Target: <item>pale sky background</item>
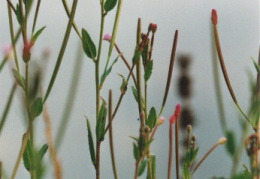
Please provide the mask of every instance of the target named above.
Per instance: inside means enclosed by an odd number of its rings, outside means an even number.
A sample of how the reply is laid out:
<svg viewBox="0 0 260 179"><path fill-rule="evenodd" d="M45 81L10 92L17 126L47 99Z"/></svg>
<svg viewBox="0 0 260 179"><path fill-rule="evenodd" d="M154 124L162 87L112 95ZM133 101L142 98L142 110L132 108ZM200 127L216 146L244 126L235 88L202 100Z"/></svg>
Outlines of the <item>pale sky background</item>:
<svg viewBox="0 0 260 179"><path fill-rule="evenodd" d="M141 16L143 28L145 32L150 22L156 23L158 27L156 34L153 54L154 64L154 69L149 88L149 97L150 107L155 106L158 112L162 101L165 86L174 31L179 29L179 39L177 49L177 54L187 53L192 56L192 64L190 72L193 79L193 96L192 103L197 121L193 131L198 140L197 144L200 148L198 159L202 157L208 150L223 135L220 128L214 87L211 48L211 26L210 17L212 8L217 10L219 19L218 26L220 39L228 73L234 90L243 109L247 110L249 98L248 78L246 70L255 71L250 57L257 59L259 44L259 1L255 0L159 0L124 0L116 42L127 59L131 60L135 45L135 36L137 20ZM64 178L69 179L94 178L95 173L88 150L87 131L84 115L88 116L92 121L92 130L94 133L95 102L94 73L94 65L91 60L84 57L80 82L73 111L63 145L58 155L62 165ZM45 48L51 49L51 56L46 68L46 74L44 78L44 90L46 90L51 76L65 31L68 19L60 1L44 0L39 13L39 19L36 29L47 26L35 45L32 56L32 60L39 60L42 52ZM134 172L134 161L132 149L132 140L127 136L137 136L139 127L137 107L129 87L115 120L114 126L115 148L119 177L123 179L133 178ZM53 133L56 134L71 80L79 39L73 29L72 31L61 67L51 94L48 99L47 104L52 121ZM17 93L5 126L0 138L0 158L9 176L13 168L21 143L21 138L25 130L22 114L20 97ZM167 120L158 130L151 150L157 157L157 178L166 178L167 174L168 154L168 118L173 111L175 105L182 101L177 96L176 80L179 72L175 65L172 84L169 94L167 104L163 113ZM100 12L98 0L79 1L75 19L79 29L83 28L87 29L95 44L98 45ZM196 173L193 178L205 179L214 176L229 176L231 168L231 159L226 153L222 145L209 156ZM127 74L127 70L120 60L114 67L110 77L107 81L101 94L107 100L107 89L113 88L114 104L118 98L121 80L115 73ZM238 113L221 76L223 93L229 128L239 133ZM0 110L2 112L14 79L7 64L6 65L0 75ZM0 8L0 45L1 49L10 42L6 3L2 1ZM108 135L102 145L102 151L101 178L113 178L108 139ZM40 146L46 142L44 131L45 127L40 116L35 122L36 128L36 145ZM105 33L112 33L115 10L108 14L105 25ZM16 178L29 178L29 175L21 164ZM102 60L105 61L108 49L108 43L104 43L103 47ZM46 178L53 178L53 172L51 166ZM248 163L245 151L241 162ZM22 50L22 44L18 43L18 51ZM173 178L176 176L173 167ZM113 52L113 59L117 54ZM4 54L0 53L1 60Z"/></svg>

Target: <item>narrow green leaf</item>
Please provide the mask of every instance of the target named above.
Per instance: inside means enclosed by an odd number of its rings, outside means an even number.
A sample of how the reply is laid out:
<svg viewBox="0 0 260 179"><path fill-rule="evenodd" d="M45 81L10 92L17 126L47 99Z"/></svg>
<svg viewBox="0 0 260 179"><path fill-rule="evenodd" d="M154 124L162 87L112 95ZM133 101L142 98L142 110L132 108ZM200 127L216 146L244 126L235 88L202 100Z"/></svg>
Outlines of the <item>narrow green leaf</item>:
<svg viewBox="0 0 260 179"><path fill-rule="evenodd" d="M147 61L147 65L145 70L144 77L145 81L148 81L152 73L153 67L153 60L149 61Z"/></svg>
<svg viewBox="0 0 260 179"><path fill-rule="evenodd" d="M244 168L244 174L245 174L252 177L250 171L246 165L245 163L242 164Z"/></svg>
<svg viewBox="0 0 260 179"><path fill-rule="evenodd" d="M155 127L157 121L157 117L155 108L153 106L150 110L148 117L147 125L149 126L151 130Z"/></svg>
<svg viewBox="0 0 260 179"><path fill-rule="evenodd" d="M135 99L138 104L138 96L137 89L133 86L131 86L132 91ZM144 100L142 97L142 104L144 104Z"/></svg>
<svg viewBox="0 0 260 179"><path fill-rule="evenodd" d="M255 98L252 103L252 106L250 110L251 118L251 124L254 126L252 127L256 127L258 124L260 113L259 106L260 108L260 98Z"/></svg>
<svg viewBox="0 0 260 179"><path fill-rule="evenodd" d="M103 83L106 78L110 73L112 70L113 65L116 63L119 57L119 54L109 68L105 71L104 72L101 77L100 80L100 84L104 84Z"/></svg>
<svg viewBox="0 0 260 179"><path fill-rule="evenodd" d="M127 84L128 84L126 80L123 75L119 74L118 74L122 79L122 83L120 87L120 90L122 94L126 94L125 93L127 89Z"/></svg>
<svg viewBox="0 0 260 179"><path fill-rule="evenodd" d="M148 141L143 145L145 146L142 146L142 149L145 150L148 148L153 141L153 139L152 139Z"/></svg>
<svg viewBox="0 0 260 179"><path fill-rule="evenodd" d="M252 60L254 65L257 72L260 73L260 67L256 61L251 57L251 61Z"/></svg>
<svg viewBox="0 0 260 179"><path fill-rule="evenodd" d="M42 160L42 159L47 151L48 149L48 144L44 144L39 151L40 160Z"/></svg>
<svg viewBox="0 0 260 179"><path fill-rule="evenodd" d="M137 142L139 141L139 138L138 137L128 136L133 139Z"/></svg>
<svg viewBox="0 0 260 179"><path fill-rule="evenodd" d="M190 172L189 173L189 168L186 163L185 165L184 163L183 170L183 179L191 179Z"/></svg>
<svg viewBox="0 0 260 179"><path fill-rule="evenodd" d="M29 172L34 169L33 164L33 160L32 155L33 157L33 152L30 140L29 138L23 155L23 162L25 167L28 172Z"/></svg>
<svg viewBox="0 0 260 179"><path fill-rule="evenodd" d="M184 162L189 168L195 160L197 156L199 149L198 147L197 149L193 150L187 150L185 155Z"/></svg>
<svg viewBox="0 0 260 179"><path fill-rule="evenodd" d="M231 156L235 156L234 155L236 151L236 146L235 135L233 131L229 130L226 132L227 143L226 144L226 148L228 152Z"/></svg>
<svg viewBox="0 0 260 179"><path fill-rule="evenodd" d="M42 32L46 27L45 25L44 27L43 27L36 32L33 36L32 38L34 43L35 43L35 42Z"/></svg>
<svg viewBox="0 0 260 179"><path fill-rule="evenodd" d="M16 6L16 16L17 20L20 25L22 24L22 18L20 9L20 5L18 3Z"/></svg>
<svg viewBox="0 0 260 179"><path fill-rule="evenodd" d="M43 104L42 97L41 99L40 97L36 99L33 103L30 108L31 116L34 118L38 116L42 113L43 109Z"/></svg>
<svg viewBox="0 0 260 179"><path fill-rule="evenodd" d="M132 59L133 64L136 64L140 58L142 52L140 50L136 50L138 51L135 51L135 53Z"/></svg>
<svg viewBox="0 0 260 179"><path fill-rule="evenodd" d="M95 45L92 40L90 36L87 31L83 28L82 31L82 41L83 49L86 55L90 58L94 60L96 56L96 49Z"/></svg>
<svg viewBox="0 0 260 179"><path fill-rule="evenodd" d="M138 176L141 176L145 170L147 164L147 160L143 160L140 165L138 171Z"/></svg>
<svg viewBox="0 0 260 179"><path fill-rule="evenodd" d="M22 87L23 89L24 87L25 82L24 84L25 79L14 69L12 69L12 72L15 79L18 85Z"/></svg>
<svg viewBox="0 0 260 179"><path fill-rule="evenodd" d="M106 0L105 5L104 3L104 8L106 12L110 11L111 10L116 6L117 0Z"/></svg>
<svg viewBox="0 0 260 179"><path fill-rule="evenodd" d="M147 179L154 178L156 179L156 159L155 155L150 155L150 157L152 168L152 177L150 177L150 174L148 169L147 171Z"/></svg>
<svg viewBox="0 0 260 179"><path fill-rule="evenodd" d="M104 140L105 130L106 119L107 111L106 102L103 100L101 107L99 112L98 119L96 127L96 133L97 141L102 141Z"/></svg>
<svg viewBox="0 0 260 179"><path fill-rule="evenodd" d="M150 44L149 46L150 42L149 38L148 37L147 42L144 46L143 49L141 56L142 54L143 63L145 64L148 60L149 56Z"/></svg>
<svg viewBox="0 0 260 179"><path fill-rule="evenodd" d="M133 151L135 160L138 161L140 156L140 155L139 152L140 154L138 147L136 143L133 143Z"/></svg>
<svg viewBox="0 0 260 179"><path fill-rule="evenodd" d="M91 127L90 123L87 117L86 118L87 122L88 136L89 149L91 157L92 162L95 167L96 164L96 157L94 145L92 134Z"/></svg>

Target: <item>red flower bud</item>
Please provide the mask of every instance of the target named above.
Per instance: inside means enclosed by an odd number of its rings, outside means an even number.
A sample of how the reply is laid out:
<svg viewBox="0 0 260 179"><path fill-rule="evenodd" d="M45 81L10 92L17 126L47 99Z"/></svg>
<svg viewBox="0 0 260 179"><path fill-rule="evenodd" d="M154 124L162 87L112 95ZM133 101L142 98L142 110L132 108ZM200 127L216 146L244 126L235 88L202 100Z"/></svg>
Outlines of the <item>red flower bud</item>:
<svg viewBox="0 0 260 179"><path fill-rule="evenodd" d="M213 25L217 25L218 19L217 15L217 11L214 9L212 9L211 18Z"/></svg>
<svg viewBox="0 0 260 179"><path fill-rule="evenodd" d="M175 108L175 112L170 116L170 124L174 124L177 119L178 121L179 116L180 118L181 110L181 105L179 104L177 104Z"/></svg>
<svg viewBox="0 0 260 179"><path fill-rule="evenodd" d="M150 23L149 26L148 30L153 32L154 34L156 32L157 28L157 24Z"/></svg>
<svg viewBox="0 0 260 179"><path fill-rule="evenodd" d="M30 42L26 41L24 43L23 53L22 58L23 56L23 60L25 63L29 61L31 57L31 49L33 45L33 43L31 40Z"/></svg>

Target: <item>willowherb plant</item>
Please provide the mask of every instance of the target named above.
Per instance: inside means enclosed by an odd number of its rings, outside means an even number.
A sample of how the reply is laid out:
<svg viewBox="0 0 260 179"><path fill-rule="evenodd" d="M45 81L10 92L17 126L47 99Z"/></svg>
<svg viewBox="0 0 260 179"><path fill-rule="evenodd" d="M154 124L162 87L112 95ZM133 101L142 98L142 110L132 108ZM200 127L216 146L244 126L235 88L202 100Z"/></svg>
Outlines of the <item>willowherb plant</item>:
<svg viewBox="0 0 260 179"><path fill-rule="evenodd" d="M47 100L52 90L61 65L71 31L75 30L81 42L82 48L87 58L91 59L95 66L95 100L93 104L96 110L95 117L95 125L91 127L91 120L88 115L90 111L86 111L86 118L90 156L96 175L96 179L101 179L101 147L108 130L109 136L110 151L114 178L119 178L117 171L114 148L113 123L122 101L127 91L130 79L133 79L132 93L135 100L140 122L139 133L133 138L133 159L135 163L135 169L131 175L136 179L146 172L146 179L156 179L156 155L151 152L151 148L158 127L164 123L165 119L162 115L166 104L171 83L178 41L178 30L175 31L164 93L159 110L154 107L149 108L148 85L153 74L154 64L153 53L158 25L150 22L147 29L143 31L140 17L137 23L136 44L133 48L134 53L130 61L124 56L116 42L116 40L123 0L100 0L100 26L98 44L94 41L86 28L82 28L81 34L74 19L76 11L78 0L73 0L71 11L65 0L61 0L68 17L67 27L51 77L45 92L42 86L42 69L38 68L31 79L28 72L33 66L32 50L41 34L44 33L45 26L35 31L41 0L37 1L30 35L29 31L29 15L32 10L33 0L19 0L16 5L10 0L6 0L8 4L8 13L10 29L10 34L12 47L5 48L5 56L0 65L0 73L10 57L10 51L13 50L15 66L12 70L15 81L0 121L0 135L6 121L10 106L17 88L22 90L23 108L26 114L24 116L27 125L27 129L21 138L22 142L16 162L11 175L12 179L16 178L17 171L22 159L25 169L29 172L32 179L44 178L47 167L42 160L48 150L54 170L54 177L58 179L63 178L62 171L62 164L59 159L58 150L62 141L67 126L69 113L76 93L74 89L77 84L81 64L75 67L74 77L63 119L59 127L57 136L53 136L51 126L51 118L47 108ZM192 126L188 124L183 163L179 159L179 120L181 113L181 104L177 104L173 113L169 118L169 146L168 171L168 179L172 177L173 142L175 138L176 167L175 172L177 179L182 178L190 179L210 153L220 145L228 142L228 150L235 159L235 150L233 134L225 128L223 131L227 138L220 138L196 165L194 165L199 149L196 145L196 136L192 134ZM245 166L245 171L238 176L248 178L259 178L259 109L259 88L256 89L256 94L253 100L249 116L245 114L239 105L229 80L225 66L218 36L217 26L218 20L216 10L212 10L212 21L216 46L223 74L232 98L239 110L255 132L247 138L245 143L251 166L249 171ZM118 74L122 79L119 98L114 109L113 104L113 92L111 88L108 92L108 100L100 95L106 81L120 58L128 69L128 75ZM45 133L47 142L40 147L35 144L34 122L42 114L46 127ZM104 34L105 18L115 7L116 9L112 35ZM102 61L101 54L104 41L109 42L109 49L107 54L106 61ZM17 40L22 36L23 49L20 57L17 52ZM16 16L19 29L15 35L14 31L14 22L12 15ZM111 53L115 49L118 55L111 64ZM259 73L260 69L259 65L255 62L255 66ZM236 171L231 174L233 178L237 177ZM0 161L0 169L4 168L4 164ZM49 53L45 53L42 58L46 59ZM21 68L24 68L25 74L23 74ZM182 165L182 174L180 170ZM2 174L0 171L0 179Z"/></svg>

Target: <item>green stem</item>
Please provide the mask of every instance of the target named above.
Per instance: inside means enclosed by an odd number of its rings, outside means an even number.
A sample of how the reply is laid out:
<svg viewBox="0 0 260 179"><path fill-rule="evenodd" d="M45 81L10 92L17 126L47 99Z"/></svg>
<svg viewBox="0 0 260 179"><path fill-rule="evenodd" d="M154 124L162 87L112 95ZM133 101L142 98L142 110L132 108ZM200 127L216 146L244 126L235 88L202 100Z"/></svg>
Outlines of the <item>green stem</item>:
<svg viewBox="0 0 260 179"><path fill-rule="evenodd" d="M1 72L3 68L7 61L7 60L6 56L2 61L0 65L0 72Z"/></svg>
<svg viewBox="0 0 260 179"><path fill-rule="evenodd" d="M118 179L116 164L114 151L113 138L113 130L112 119L113 121L112 112L112 90L109 90L109 121L110 125L108 126L110 126L109 131L109 135L110 149L112 162L113 170L114 175L115 179Z"/></svg>
<svg viewBox="0 0 260 179"><path fill-rule="evenodd" d="M40 6L41 2L41 0L38 0L35 12L33 24L32 29L32 36L33 36L35 29L36 24L38 16Z"/></svg>
<svg viewBox="0 0 260 179"><path fill-rule="evenodd" d="M71 82L66 103L59 127L57 134L57 136L55 142L56 148L57 150L60 146L64 137L65 132L67 128L71 112L72 111L74 102L80 77L80 75L82 67L83 57L82 53L81 46L79 46L76 59L75 61L75 65Z"/></svg>
<svg viewBox="0 0 260 179"><path fill-rule="evenodd" d="M71 29L73 22L74 17L76 10L78 0L74 0L73 2L71 14L66 30L62 45L56 62L55 68L52 75L51 79L49 83L47 91L44 98L43 103L46 101L51 91L55 81L57 75L64 55L68 40L70 35Z"/></svg>
<svg viewBox="0 0 260 179"><path fill-rule="evenodd" d="M17 85L15 84L14 83L10 94L5 108L3 114L1 118L0 127L0 134L1 134L3 127L7 118L7 116L9 112L11 104L13 100L13 98Z"/></svg>
<svg viewBox="0 0 260 179"><path fill-rule="evenodd" d="M69 19L71 15L71 13L66 0L62 0L63 5L65 9L66 13L68 17ZM73 27L80 39L82 39L82 38L79 31L77 26L75 22L73 20Z"/></svg>

